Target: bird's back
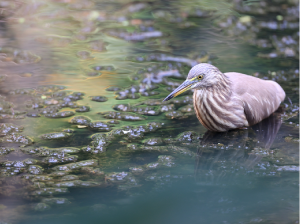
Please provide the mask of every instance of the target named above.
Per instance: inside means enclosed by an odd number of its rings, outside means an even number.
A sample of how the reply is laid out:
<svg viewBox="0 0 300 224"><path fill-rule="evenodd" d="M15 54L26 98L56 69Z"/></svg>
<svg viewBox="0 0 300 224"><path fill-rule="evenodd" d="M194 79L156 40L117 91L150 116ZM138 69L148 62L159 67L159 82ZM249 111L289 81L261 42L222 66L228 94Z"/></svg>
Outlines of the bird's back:
<svg viewBox="0 0 300 224"><path fill-rule="evenodd" d="M244 108L245 114L250 126L257 123L271 115L271 114L277 110L280 104L285 98L285 93L281 86L275 82L270 80L264 80L251 76L239 73L230 72L228 73L223 73L227 76L231 82L232 87L232 91L235 97L240 100L240 102Z"/></svg>

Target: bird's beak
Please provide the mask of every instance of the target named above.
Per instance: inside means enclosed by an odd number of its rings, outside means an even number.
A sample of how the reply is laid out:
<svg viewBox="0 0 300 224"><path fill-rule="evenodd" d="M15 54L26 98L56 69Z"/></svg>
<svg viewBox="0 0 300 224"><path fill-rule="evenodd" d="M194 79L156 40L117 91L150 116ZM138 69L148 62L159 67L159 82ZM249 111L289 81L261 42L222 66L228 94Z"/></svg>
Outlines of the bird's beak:
<svg viewBox="0 0 300 224"><path fill-rule="evenodd" d="M163 100L164 101L162 102L167 101L173 98L190 89L191 89L191 88L196 81L194 80L187 80L185 81L177 88Z"/></svg>

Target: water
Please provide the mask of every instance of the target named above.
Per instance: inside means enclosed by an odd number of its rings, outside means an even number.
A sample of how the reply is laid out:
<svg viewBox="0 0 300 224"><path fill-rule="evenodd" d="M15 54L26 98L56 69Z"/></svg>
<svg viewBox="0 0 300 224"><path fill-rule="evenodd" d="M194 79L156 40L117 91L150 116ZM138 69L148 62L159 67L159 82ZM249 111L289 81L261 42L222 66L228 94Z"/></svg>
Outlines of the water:
<svg viewBox="0 0 300 224"><path fill-rule="evenodd" d="M220 1L207 2L203 1L154 1L150 3L87 1L49 1L20 3L12 1L3 2L0 44L1 97L1 120L14 130L1 127L1 145L6 148L1 150L0 187L0 219L1 223L174 223L299 223L299 108L298 27L292 27L293 23L298 23L297 2L285 4L277 3L270 8L269 2L243 4L239 2L233 4ZM198 121L191 106L191 92L179 97L170 102L168 111L160 111L162 99L184 80L192 63L210 62L224 72L235 71L277 81L285 90L287 97L282 105L282 110L255 126L225 133L208 132ZM115 104L127 104L141 119L109 124L105 112L112 111ZM43 115L72 110L76 115L61 118L48 118ZM68 136L62 139L42 139L42 135L60 131ZM106 96L108 101L102 102L91 101L92 96ZM102 130L92 129L89 123L100 121ZM85 123L81 120L71 121L75 116L84 116L89 120ZM86 112L75 111L80 106L89 106L90 110ZM171 120L166 115L171 111L177 111ZM106 91L107 87L120 87L115 91ZM62 151L67 147L74 147L72 152ZM23 126L24 130L15 129L16 125ZM168 61L161 60L166 55L170 57ZM269 22L267 27L263 27L262 22ZM276 53L277 57L270 57L270 53ZM142 39L152 34L156 37ZM147 100L157 99L155 104ZM195 5L199 6L200 11L195 9ZM161 71L169 72L170 77ZM274 30L274 23L279 24Z"/></svg>

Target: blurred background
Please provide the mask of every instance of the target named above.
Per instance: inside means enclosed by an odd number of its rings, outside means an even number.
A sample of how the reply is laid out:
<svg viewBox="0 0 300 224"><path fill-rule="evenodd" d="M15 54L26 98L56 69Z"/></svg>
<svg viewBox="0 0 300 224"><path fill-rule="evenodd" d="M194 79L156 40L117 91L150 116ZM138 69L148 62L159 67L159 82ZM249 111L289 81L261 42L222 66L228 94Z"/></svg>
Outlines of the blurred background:
<svg viewBox="0 0 300 224"><path fill-rule="evenodd" d="M94 0L0 0L0 9L0 223L136 223L185 223L294 224L299 223L299 2L295 0L172 0L168 1ZM223 72L238 72L278 82L284 89L287 96L279 111L253 127L221 133L208 132L198 121L193 111L192 90L167 102L161 102L168 94L183 82L192 66L202 62L213 64Z"/></svg>

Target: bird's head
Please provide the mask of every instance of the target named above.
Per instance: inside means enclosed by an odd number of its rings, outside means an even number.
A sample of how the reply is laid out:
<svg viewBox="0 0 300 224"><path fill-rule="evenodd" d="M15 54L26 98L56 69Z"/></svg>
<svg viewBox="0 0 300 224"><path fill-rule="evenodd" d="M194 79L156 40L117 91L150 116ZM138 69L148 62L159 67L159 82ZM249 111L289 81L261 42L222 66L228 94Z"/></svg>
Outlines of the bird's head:
<svg viewBox="0 0 300 224"><path fill-rule="evenodd" d="M209 87L219 83L221 78L222 78L223 73L222 73L214 66L210 64L205 63L201 63L193 67L190 71L187 77L186 81L185 81L177 88L162 101L167 101L175 97L188 90L193 89L200 89Z"/></svg>

